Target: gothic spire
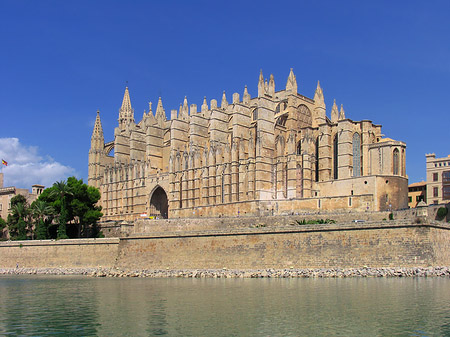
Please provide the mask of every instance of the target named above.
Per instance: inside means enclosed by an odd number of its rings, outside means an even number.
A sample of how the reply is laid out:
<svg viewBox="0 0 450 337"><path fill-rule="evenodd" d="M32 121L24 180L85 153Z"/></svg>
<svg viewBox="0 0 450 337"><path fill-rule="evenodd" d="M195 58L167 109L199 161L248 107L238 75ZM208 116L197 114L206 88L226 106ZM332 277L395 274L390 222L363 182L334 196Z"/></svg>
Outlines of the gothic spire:
<svg viewBox="0 0 450 337"><path fill-rule="evenodd" d="M274 78L273 74L271 74L269 79L268 94L273 97L275 93L275 85Z"/></svg>
<svg viewBox="0 0 450 337"><path fill-rule="evenodd" d="M343 106L343 104L341 104L341 106L339 116L339 120L344 120L345 118L345 112Z"/></svg>
<svg viewBox="0 0 450 337"><path fill-rule="evenodd" d="M126 87L123 99L122 105L119 111L119 126L123 126L129 122L134 122L134 110L132 109L130 97L128 87Z"/></svg>
<svg viewBox="0 0 450 337"><path fill-rule="evenodd" d="M245 85L243 97L243 103L245 104L249 104L251 97L249 93L248 92L247 85Z"/></svg>
<svg viewBox="0 0 450 337"><path fill-rule="evenodd" d="M128 87L126 87L125 91L121 108L121 110L126 111L130 111L132 110Z"/></svg>
<svg viewBox="0 0 450 337"><path fill-rule="evenodd" d="M262 97L263 96L265 92L264 79L262 70L261 68L258 83L258 97Z"/></svg>
<svg viewBox="0 0 450 337"><path fill-rule="evenodd" d="M222 97L221 106L222 109L226 109L228 107L228 103L226 97L225 91L224 89Z"/></svg>
<svg viewBox="0 0 450 337"><path fill-rule="evenodd" d="M96 147L103 146L104 142L104 138L102 126L100 116L100 112L98 109L91 138L91 147Z"/></svg>
<svg viewBox="0 0 450 337"><path fill-rule="evenodd" d="M152 102L151 101L147 103L149 103L149 109L148 114L150 114L148 115L153 114L152 107Z"/></svg>
<svg viewBox="0 0 450 337"><path fill-rule="evenodd" d="M161 97L159 97L155 114L155 117L159 124L162 125L162 122L165 122L166 120L165 110L164 110Z"/></svg>
<svg viewBox="0 0 450 337"><path fill-rule="evenodd" d="M203 112L203 113L208 111L208 106L206 98L206 96L204 96L203 103L201 106L201 112Z"/></svg>
<svg viewBox="0 0 450 337"><path fill-rule="evenodd" d="M339 116L338 108L336 104L336 100L334 100L331 112L331 122L336 123L338 120L338 114Z"/></svg>
<svg viewBox="0 0 450 337"><path fill-rule="evenodd" d="M296 77L293 72L293 68L291 68L290 71L287 81L286 88L287 91L291 91L296 94L297 92L297 84Z"/></svg>
<svg viewBox="0 0 450 337"><path fill-rule="evenodd" d="M318 81L316 90L314 96L314 100L318 106L323 107L325 107L325 105L323 91L320 85L320 82Z"/></svg>

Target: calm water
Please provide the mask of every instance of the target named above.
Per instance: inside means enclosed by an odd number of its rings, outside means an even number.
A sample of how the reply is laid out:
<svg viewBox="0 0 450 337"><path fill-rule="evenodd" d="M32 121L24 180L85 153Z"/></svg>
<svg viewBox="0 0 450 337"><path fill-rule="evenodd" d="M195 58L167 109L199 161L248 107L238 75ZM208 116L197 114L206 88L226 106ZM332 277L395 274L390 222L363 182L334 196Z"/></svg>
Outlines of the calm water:
<svg viewBox="0 0 450 337"><path fill-rule="evenodd" d="M0 281L0 335L26 336L59 335L82 336L155 336L159 335L178 336L362 336L450 336L450 278L392 279L134 279L113 279L78 277L17 276L11 277L1 276Z"/></svg>

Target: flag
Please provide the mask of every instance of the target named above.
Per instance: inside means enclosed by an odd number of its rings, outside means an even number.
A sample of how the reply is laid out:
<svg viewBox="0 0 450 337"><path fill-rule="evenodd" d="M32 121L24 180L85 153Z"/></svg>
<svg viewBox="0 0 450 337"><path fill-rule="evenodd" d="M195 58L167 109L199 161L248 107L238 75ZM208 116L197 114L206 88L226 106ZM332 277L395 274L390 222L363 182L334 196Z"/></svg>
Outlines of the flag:
<svg viewBox="0 0 450 337"><path fill-rule="evenodd" d="M2 164L6 166L9 164L4 160L2 158Z"/></svg>

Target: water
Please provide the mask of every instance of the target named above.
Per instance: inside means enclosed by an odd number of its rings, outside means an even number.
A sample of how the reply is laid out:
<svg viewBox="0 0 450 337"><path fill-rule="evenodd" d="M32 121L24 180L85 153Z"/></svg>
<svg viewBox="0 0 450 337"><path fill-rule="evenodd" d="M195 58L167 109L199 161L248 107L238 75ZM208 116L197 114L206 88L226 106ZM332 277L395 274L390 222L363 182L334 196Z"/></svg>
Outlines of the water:
<svg viewBox="0 0 450 337"><path fill-rule="evenodd" d="M0 276L0 335L27 336L59 335L82 336L323 336L450 336L450 278L332 279L139 279L133 278L123 279L58 276Z"/></svg>

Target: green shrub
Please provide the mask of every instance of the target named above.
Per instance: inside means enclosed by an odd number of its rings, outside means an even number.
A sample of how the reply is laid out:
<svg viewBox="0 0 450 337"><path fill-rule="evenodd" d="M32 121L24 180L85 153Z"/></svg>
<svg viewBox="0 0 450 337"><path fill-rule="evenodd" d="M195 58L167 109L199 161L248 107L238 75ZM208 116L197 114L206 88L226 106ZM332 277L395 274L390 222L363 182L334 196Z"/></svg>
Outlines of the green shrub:
<svg viewBox="0 0 450 337"><path fill-rule="evenodd" d="M448 213L448 209L445 207L440 207L437 211L437 218L438 220L442 220L446 217Z"/></svg>
<svg viewBox="0 0 450 337"><path fill-rule="evenodd" d="M390 213L389 214L389 220L394 220L394 216L392 212Z"/></svg>

